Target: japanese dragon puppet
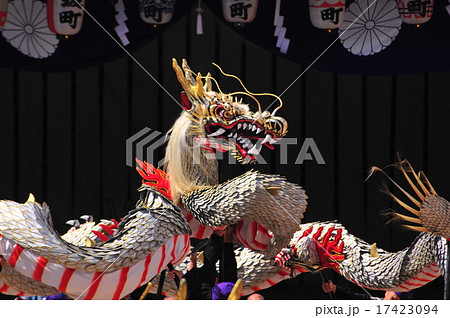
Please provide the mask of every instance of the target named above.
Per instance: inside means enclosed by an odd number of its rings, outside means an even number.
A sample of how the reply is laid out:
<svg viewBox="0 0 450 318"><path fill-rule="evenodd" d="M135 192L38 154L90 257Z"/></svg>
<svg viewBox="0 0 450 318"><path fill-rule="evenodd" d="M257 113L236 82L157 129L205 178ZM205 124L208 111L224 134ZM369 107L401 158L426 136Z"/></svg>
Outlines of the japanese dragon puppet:
<svg viewBox="0 0 450 318"><path fill-rule="evenodd" d="M273 144L287 133L287 121L276 113L283 105L278 97L269 93L258 94L249 92L240 81L243 91L225 94L211 75L195 74L184 60L181 67L173 59L173 67L183 88L181 100L183 111L172 127L165 157L165 172L139 160L137 169L143 179L136 208L124 216L121 221L103 220L97 224L90 220L81 226L76 226L60 237L53 226L49 209L45 203L38 204L32 194L24 204L6 200L0 202L0 292L13 295L49 295L63 292L75 299L120 299L157 276L170 264L183 268L190 249L190 237L207 238L214 229L233 226L233 237L237 247L235 251L238 267L238 275L244 282L243 295L269 286L294 274L305 272L318 272L326 268L334 269L349 280L367 288L397 291L405 291L419 287L441 275L446 267L446 239L450 238L450 204L438 195L422 172L416 174L407 161L401 161L399 166L416 197L401 189L417 209L411 207L392 194L393 199L416 216L396 215L406 221L421 224L410 228L422 232L408 248L395 253L389 253L352 235L340 224L333 222L317 222L301 225L307 197L303 189L280 176L263 174L253 170L219 184L216 153L229 151L242 163L255 162L263 145L273 150ZM274 96L280 105L272 112L262 110L257 97L263 95ZM242 100L243 95L254 100L258 108L253 111ZM165 285L166 294L177 292L169 280ZM218 91L212 89L215 83Z"/></svg>

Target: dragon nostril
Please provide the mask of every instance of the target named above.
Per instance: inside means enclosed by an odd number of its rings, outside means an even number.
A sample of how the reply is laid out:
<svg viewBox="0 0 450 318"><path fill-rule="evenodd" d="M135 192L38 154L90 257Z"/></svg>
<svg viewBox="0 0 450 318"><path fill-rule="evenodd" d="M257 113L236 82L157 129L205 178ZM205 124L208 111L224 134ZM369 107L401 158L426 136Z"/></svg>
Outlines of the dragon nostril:
<svg viewBox="0 0 450 318"><path fill-rule="evenodd" d="M270 112L266 111L264 111L261 116L264 118L266 118L270 117Z"/></svg>
<svg viewBox="0 0 450 318"><path fill-rule="evenodd" d="M287 130L287 123L285 119L281 117L272 117L267 119L266 118L265 125L266 129L271 131L275 133L278 137L282 137L286 134Z"/></svg>

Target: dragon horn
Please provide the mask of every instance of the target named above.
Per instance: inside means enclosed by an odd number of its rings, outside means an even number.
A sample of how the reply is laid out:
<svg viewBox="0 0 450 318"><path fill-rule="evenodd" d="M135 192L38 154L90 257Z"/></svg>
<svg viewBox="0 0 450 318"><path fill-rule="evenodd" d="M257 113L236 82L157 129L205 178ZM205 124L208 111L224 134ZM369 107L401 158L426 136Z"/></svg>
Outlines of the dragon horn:
<svg viewBox="0 0 450 318"><path fill-rule="evenodd" d="M208 92L212 91L212 86L211 77L212 79L211 73L208 72L206 76L205 81L204 89L207 93Z"/></svg>
<svg viewBox="0 0 450 318"><path fill-rule="evenodd" d="M35 203L35 198L33 194L31 193L30 193L28 198L26 202L24 203L30 203L28 202Z"/></svg>
<svg viewBox="0 0 450 318"><path fill-rule="evenodd" d="M194 86L196 85L196 81L193 76L192 77L193 72L187 63L186 59L182 59L182 69L184 70L184 74L185 78L190 81L191 85Z"/></svg>
<svg viewBox="0 0 450 318"><path fill-rule="evenodd" d="M205 97L204 89L202 79L201 73L198 73L196 80L197 80L196 89L196 90L198 97L203 98Z"/></svg>
<svg viewBox="0 0 450 318"><path fill-rule="evenodd" d="M183 88L188 95L188 96L193 97L196 95L195 90L193 86L188 79L186 79L185 75L182 70L179 66L175 58L172 61L172 66L175 72L176 72L177 78Z"/></svg>
<svg viewBox="0 0 450 318"><path fill-rule="evenodd" d="M378 254L376 243L373 243L371 247L370 248L370 256L374 258L378 258L379 256L379 252Z"/></svg>
<svg viewBox="0 0 450 318"><path fill-rule="evenodd" d="M199 72L195 79L193 76L193 72L188 65L184 58L182 64L182 70L179 66L175 58L173 60L172 66L176 73L178 80L189 97L195 99L204 99L205 97L204 88L202 80L202 76Z"/></svg>

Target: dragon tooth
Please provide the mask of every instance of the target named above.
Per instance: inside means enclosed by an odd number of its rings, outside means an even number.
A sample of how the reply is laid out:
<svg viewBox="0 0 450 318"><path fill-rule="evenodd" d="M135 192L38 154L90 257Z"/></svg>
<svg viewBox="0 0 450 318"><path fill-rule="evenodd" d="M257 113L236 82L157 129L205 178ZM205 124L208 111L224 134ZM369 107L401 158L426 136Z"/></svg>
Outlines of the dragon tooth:
<svg viewBox="0 0 450 318"><path fill-rule="evenodd" d="M256 133L259 134L262 130L263 129L257 128Z"/></svg>
<svg viewBox="0 0 450 318"><path fill-rule="evenodd" d="M79 218L85 220L87 222L93 222L94 220L93 216L91 215L83 215Z"/></svg>
<svg viewBox="0 0 450 318"><path fill-rule="evenodd" d="M64 224L70 225L75 227L79 227L80 225L79 220L75 220L77 219L73 220L69 220L65 222L67 223Z"/></svg>
<svg viewBox="0 0 450 318"><path fill-rule="evenodd" d="M230 138L234 135L233 134L232 132L226 137Z"/></svg>
<svg viewBox="0 0 450 318"><path fill-rule="evenodd" d="M247 129L247 123L244 123L243 125L243 129Z"/></svg>
<svg viewBox="0 0 450 318"><path fill-rule="evenodd" d="M257 127L254 125L252 127L252 131L255 131Z"/></svg>
<svg viewBox="0 0 450 318"><path fill-rule="evenodd" d="M207 135L210 137L212 137L220 135L225 132L225 129L221 128L220 128L215 132L214 133Z"/></svg>
<svg viewBox="0 0 450 318"><path fill-rule="evenodd" d="M246 153L250 154L254 154L254 152L256 149L256 145L255 145Z"/></svg>
<svg viewBox="0 0 450 318"><path fill-rule="evenodd" d="M261 143L260 145L256 144L248 151L248 154L251 154L256 156L257 155L258 155L261 149Z"/></svg>
<svg viewBox="0 0 450 318"><path fill-rule="evenodd" d="M278 140L271 137L269 143L272 144L276 143Z"/></svg>
<svg viewBox="0 0 450 318"><path fill-rule="evenodd" d="M257 142L258 148L257 147L258 153L261 151L263 145L261 144L263 143L259 143L259 145Z"/></svg>
<svg viewBox="0 0 450 318"><path fill-rule="evenodd" d="M271 139L271 137L268 133L265 138L262 142L263 145L265 143L268 142L270 143Z"/></svg>
<svg viewBox="0 0 450 318"><path fill-rule="evenodd" d="M240 129L241 129L242 125L241 123L238 123L237 128Z"/></svg>

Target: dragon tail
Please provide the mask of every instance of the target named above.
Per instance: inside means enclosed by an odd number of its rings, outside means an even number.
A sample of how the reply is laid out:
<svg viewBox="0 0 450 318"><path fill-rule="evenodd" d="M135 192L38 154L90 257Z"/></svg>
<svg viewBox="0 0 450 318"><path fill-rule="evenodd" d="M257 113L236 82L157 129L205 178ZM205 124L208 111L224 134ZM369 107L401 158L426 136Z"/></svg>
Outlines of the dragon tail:
<svg viewBox="0 0 450 318"><path fill-rule="evenodd" d="M415 224L411 225L404 224L403 226L408 229L421 232L431 232L449 239L450 235L450 203L446 200L438 195L423 171L416 172L408 160L403 160L399 159L398 167L414 194L409 193L397 183L383 170L377 167L372 167L370 172L369 177L376 171L380 171L409 199L410 203L406 203L400 199L388 190L386 192L392 199L407 211L415 216L410 216L403 214L392 212L395 218Z"/></svg>

